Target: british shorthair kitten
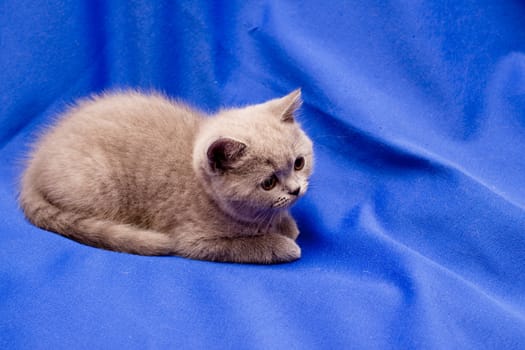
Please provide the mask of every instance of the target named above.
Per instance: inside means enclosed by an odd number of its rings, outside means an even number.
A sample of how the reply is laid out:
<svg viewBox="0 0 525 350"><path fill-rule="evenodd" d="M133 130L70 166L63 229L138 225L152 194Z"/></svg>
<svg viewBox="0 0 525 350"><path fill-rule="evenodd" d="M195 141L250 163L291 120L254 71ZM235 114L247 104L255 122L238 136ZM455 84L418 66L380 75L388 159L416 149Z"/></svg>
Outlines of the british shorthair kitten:
<svg viewBox="0 0 525 350"><path fill-rule="evenodd" d="M297 90L286 96L248 107L223 110L209 117L183 104L154 93L127 92L107 94L82 101L68 111L45 133L32 152L21 185L20 202L26 216L33 224L85 244L116 251L145 255L176 255L196 259L229 262L270 264L293 261L300 257L301 251L295 241L300 231L287 210L306 192L313 165L312 143L295 120L294 113L301 105L301 91Z"/></svg>

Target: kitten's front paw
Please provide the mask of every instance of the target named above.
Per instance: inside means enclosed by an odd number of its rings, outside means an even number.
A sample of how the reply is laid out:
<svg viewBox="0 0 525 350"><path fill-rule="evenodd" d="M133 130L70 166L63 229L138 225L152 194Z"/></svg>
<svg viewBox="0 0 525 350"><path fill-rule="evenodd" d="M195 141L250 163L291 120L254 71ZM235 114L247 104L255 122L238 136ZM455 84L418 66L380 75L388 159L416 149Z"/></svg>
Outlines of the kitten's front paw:
<svg viewBox="0 0 525 350"><path fill-rule="evenodd" d="M299 246L295 242L293 239L286 237L282 235L272 235L273 244L272 245L272 255L270 263L279 263L295 261L301 257L301 250Z"/></svg>

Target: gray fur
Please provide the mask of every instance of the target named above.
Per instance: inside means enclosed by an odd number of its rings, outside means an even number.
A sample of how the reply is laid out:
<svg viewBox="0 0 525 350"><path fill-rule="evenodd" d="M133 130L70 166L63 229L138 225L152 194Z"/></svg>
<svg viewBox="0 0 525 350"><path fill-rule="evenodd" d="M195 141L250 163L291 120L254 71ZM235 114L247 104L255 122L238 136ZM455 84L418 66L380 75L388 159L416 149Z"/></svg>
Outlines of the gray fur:
<svg viewBox="0 0 525 350"><path fill-rule="evenodd" d="M89 245L117 251L146 255L177 255L195 259L248 263L275 263L291 261L300 258L300 249L295 242L299 232L287 209L306 191L313 164L312 143L292 116L301 103L300 89L284 97L244 108L223 110L211 117L159 95L130 92L108 94L82 101L65 113L54 126L49 129L35 146L22 179L20 202L26 216L35 225ZM274 173L278 180L274 188L266 191L260 184ZM293 169L297 157L305 157L304 167L299 170Z"/></svg>

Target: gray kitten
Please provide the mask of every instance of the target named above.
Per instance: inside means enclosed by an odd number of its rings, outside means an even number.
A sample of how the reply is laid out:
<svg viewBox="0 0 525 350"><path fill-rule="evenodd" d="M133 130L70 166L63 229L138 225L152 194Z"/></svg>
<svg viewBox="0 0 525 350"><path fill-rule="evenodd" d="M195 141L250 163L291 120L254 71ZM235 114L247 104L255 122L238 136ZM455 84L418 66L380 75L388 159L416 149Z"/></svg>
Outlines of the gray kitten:
<svg viewBox="0 0 525 350"><path fill-rule="evenodd" d="M275 263L292 261L300 258L301 250L295 242L299 231L288 210L306 191L313 164L312 143L294 119L294 113L302 103L300 89L284 97L244 108L222 110L210 118L183 104L172 101L160 95L131 92L108 94L83 101L67 112L42 138L33 151L22 179L20 202L27 218L35 225L89 245L117 251L146 255L177 255L195 259L247 263Z"/></svg>

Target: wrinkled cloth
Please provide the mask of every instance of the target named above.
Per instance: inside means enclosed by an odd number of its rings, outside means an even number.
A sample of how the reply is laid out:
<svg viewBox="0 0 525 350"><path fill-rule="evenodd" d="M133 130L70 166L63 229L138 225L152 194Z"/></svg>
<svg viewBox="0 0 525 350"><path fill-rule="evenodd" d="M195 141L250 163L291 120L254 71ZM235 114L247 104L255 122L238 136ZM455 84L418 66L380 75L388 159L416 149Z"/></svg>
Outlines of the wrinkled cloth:
<svg viewBox="0 0 525 350"><path fill-rule="evenodd" d="M525 349L525 5L520 1L302 1L60 1L3 0L0 9L0 349L184 348L297 349ZM267 266L213 263L174 257L144 257L107 251L86 246L29 225L17 203L18 182L29 146L49 123L78 98L108 90L130 88L161 91L211 113L223 107L248 105L283 95L301 86L305 101L298 119L315 143L316 162L309 192L292 210L301 231L302 258L295 263Z"/></svg>

